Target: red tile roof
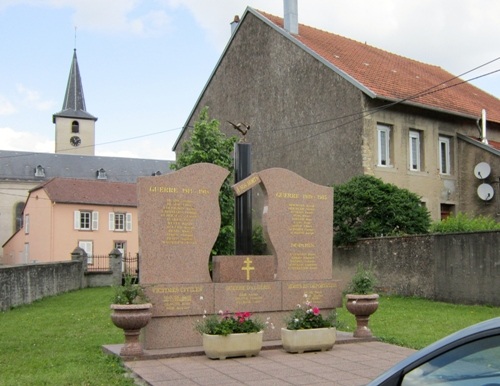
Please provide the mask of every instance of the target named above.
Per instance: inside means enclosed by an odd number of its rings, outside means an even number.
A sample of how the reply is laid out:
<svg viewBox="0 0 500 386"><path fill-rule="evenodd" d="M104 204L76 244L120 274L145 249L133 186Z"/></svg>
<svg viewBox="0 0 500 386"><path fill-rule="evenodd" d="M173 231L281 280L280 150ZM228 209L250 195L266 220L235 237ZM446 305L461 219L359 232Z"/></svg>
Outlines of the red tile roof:
<svg viewBox="0 0 500 386"><path fill-rule="evenodd" d="M123 206L128 207L137 207L136 183L124 183L107 181L59 178L54 178L30 190L30 194L40 189L44 189L51 200L57 203L67 203L101 205Z"/></svg>
<svg viewBox="0 0 500 386"><path fill-rule="evenodd" d="M353 40L305 25L299 24L299 35L290 35L299 41L317 54L373 92L377 97L392 100L404 100L430 108L473 117L480 117L482 109L486 109L488 120L500 123L500 100L469 83L465 83L460 79L439 67L412 60ZM283 19L263 12L257 11L263 16L279 27L283 29Z"/></svg>

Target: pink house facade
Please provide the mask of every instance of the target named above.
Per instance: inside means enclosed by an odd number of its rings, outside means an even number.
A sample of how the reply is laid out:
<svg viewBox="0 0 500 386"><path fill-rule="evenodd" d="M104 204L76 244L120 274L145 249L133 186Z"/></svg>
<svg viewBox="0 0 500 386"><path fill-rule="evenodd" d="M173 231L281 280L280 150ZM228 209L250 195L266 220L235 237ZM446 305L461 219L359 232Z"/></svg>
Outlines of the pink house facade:
<svg viewBox="0 0 500 386"><path fill-rule="evenodd" d="M135 183L128 183L58 178L53 178L30 191L25 205L23 227L7 240L3 247L3 257L1 263L7 265L70 260L72 251L78 246L86 250L90 262L93 255L106 255L116 247L124 254L136 254L138 249L137 195Z"/></svg>

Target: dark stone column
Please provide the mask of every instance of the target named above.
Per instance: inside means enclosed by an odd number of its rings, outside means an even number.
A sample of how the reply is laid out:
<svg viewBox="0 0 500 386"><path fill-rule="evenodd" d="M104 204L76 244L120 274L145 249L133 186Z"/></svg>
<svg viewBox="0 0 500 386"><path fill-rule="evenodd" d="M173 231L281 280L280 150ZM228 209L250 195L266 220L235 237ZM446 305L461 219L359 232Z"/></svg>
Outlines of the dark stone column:
<svg viewBox="0 0 500 386"><path fill-rule="evenodd" d="M251 189L240 196L237 196L235 202L235 249L236 255L252 255L252 202ZM235 184L247 177L251 174L251 144L243 143L237 143L235 146Z"/></svg>

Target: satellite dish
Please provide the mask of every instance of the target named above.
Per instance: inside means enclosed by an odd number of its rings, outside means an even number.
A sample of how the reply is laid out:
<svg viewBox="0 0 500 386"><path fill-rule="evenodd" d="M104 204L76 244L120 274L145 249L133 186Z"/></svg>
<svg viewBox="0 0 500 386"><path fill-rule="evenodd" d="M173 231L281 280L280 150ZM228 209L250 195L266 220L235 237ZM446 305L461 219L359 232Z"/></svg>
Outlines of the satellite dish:
<svg viewBox="0 0 500 386"><path fill-rule="evenodd" d="M479 179L483 179L487 178L490 174L491 170L491 168L489 164L485 162L480 162L475 166L474 171L474 175Z"/></svg>
<svg viewBox="0 0 500 386"><path fill-rule="evenodd" d="M478 196L484 201L488 201L492 199L494 194L494 191L492 186L488 184L484 183L478 186L477 192Z"/></svg>

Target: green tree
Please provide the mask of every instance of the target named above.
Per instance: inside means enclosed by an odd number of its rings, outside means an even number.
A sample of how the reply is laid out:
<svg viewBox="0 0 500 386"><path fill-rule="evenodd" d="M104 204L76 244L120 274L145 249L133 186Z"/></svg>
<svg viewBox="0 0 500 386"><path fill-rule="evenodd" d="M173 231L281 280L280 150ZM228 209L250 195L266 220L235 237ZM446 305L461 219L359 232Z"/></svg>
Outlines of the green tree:
<svg viewBox="0 0 500 386"><path fill-rule="evenodd" d="M381 180L372 176L355 176L350 181L334 187L334 228L335 234L334 239L335 245L343 245L355 243L359 238L368 237L390 236L427 233L430 225L430 216L426 208L422 205L418 196L408 190L399 188L392 184L385 183Z"/></svg>
<svg viewBox="0 0 500 386"><path fill-rule="evenodd" d="M216 242L212 251L212 255L234 255L234 198L230 183L233 179L234 172L232 154L237 137L233 137L227 138L225 134L220 131L219 127L220 123L214 119L210 120L207 107L204 107L200 113L198 120L194 123L194 128L189 139L183 143L181 152L176 162L171 165L171 169L178 170L186 166L198 163L211 163L227 169L231 172L222 187L219 196L219 201L221 212L221 228Z"/></svg>

